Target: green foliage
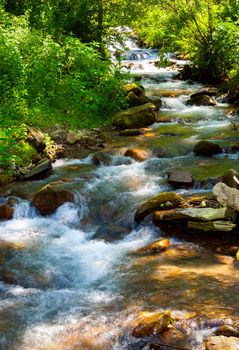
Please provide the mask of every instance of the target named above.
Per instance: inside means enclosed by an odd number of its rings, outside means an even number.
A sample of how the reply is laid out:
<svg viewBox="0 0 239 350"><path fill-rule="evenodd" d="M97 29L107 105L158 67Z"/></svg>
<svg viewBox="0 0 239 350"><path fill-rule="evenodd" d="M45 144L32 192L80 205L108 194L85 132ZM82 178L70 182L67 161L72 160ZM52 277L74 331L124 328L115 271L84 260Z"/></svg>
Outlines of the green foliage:
<svg viewBox="0 0 239 350"><path fill-rule="evenodd" d="M1 170L7 171L11 174L15 173L17 169L31 163L33 155L36 154L36 150L26 142L27 136L27 130L26 125L22 124L17 127L13 127L3 128L0 131L0 166Z"/></svg>

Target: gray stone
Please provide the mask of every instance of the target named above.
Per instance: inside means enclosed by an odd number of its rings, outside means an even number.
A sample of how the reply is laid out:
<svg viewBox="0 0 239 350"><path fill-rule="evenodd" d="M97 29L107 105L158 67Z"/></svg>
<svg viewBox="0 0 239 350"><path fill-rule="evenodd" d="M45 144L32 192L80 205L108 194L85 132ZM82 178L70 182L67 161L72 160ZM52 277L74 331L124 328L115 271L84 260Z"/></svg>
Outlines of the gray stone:
<svg viewBox="0 0 239 350"><path fill-rule="evenodd" d="M37 165L23 176L22 179L26 180L40 176L43 176L50 172L52 169L52 165L50 160L45 158L46 159L41 160Z"/></svg>
<svg viewBox="0 0 239 350"><path fill-rule="evenodd" d="M193 221L195 222L190 221L187 223L187 227L190 229L200 230L203 231L210 232L214 231L229 232L233 230L236 226L236 224L234 224L230 221L227 221L220 220L216 221L204 222L199 222Z"/></svg>
<svg viewBox="0 0 239 350"><path fill-rule="evenodd" d="M239 190L232 188L221 182L220 182L216 184L213 189L213 193L216 197L218 202L223 206L227 206L232 208L237 211L239 211Z"/></svg>

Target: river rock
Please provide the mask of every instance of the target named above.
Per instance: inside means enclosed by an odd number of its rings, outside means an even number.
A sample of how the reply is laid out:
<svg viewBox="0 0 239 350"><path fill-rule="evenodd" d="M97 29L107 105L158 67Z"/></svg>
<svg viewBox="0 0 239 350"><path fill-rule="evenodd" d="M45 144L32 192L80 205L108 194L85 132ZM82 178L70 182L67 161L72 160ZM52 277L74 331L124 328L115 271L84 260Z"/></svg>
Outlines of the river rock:
<svg viewBox="0 0 239 350"><path fill-rule="evenodd" d="M229 219L235 222L236 216L235 212L225 207L217 208L216 209L212 208L178 208L170 210L158 211L154 211L154 222L159 222L163 220L165 221L184 220L203 221L224 220Z"/></svg>
<svg viewBox="0 0 239 350"><path fill-rule="evenodd" d="M116 114L113 118L112 124L117 127L121 129L131 129L144 127L150 125L154 123L156 119L156 108L154 104L150 103L143 104L145 105L129 108L128 110L122 111Z"/></svg>
<svg viewBox="0 0 239 350"><path fill-rule="evenodd" d="M215 336L212 336L207 339L205 343L206 349L207 350L239 350L239 341L237 337L216 336Z"/></svg>
<svg viewBox="0 0 239 350"><path fill-rule="evenodd" d="M180 187L182 186L189 187L193 185L194 180L192 174L189 172L177 171L179 172L175 172L168 174L168 183L176 187Z"/></svg>
<svg viewBox="0 0 239 350"><path fill-rule="evenodd" d="M44 159L43 159L32 169L23 176L22 179L26 180L34 178L41 176L43 176L49 173L52 169L52 165L50 160L46 158Z"/></svg>
<svg viewBox="0 0 239 350"><path fill-rule="evenodd" d="M135 216L135 221L138 223L142 221L146 216L150 214L156 210L164 210L165 208L172 207L176 207L181 203L183 202L183 198L181 196L174 192L164 192L150 199L141 205L137 210Z"/></svg>
<svg viewBox="0 0 239 350"><path fill-rule="evenodd" d="M199 230L209 232L218 231L225 232L229 232L233 230L236 226L236 224L235 224L230 221L218 220L219 221L201 222L197 222L189 221L187 224L187 228L190 229Z"/></svg>
<svg viewBox="0 0 239 350"><path fill-rule="evenodd" d="M140 129L124 129L126 130L121 130L119 133L120 136L127 136L125 137L132 136L137 136L142 135L142 131L141 133Z"/></svg>
<svg viewBox="0 0 239 350"><path fill-rule="evenodd" d="M150 151L142 149L135 148L131 148L125 151L124 156L132 158L137 161L141 162L146 160L150 158L152 154L151 153Z"/></svg>
<svg viewBox="0 0 239 350"><path fill-rule="evenodd" d="M143 337L152 335L156 334L160 334L167 330L171 327L174 322L174 320L172 316L171 311L167 310L168 311L156 313L147 317L140 321L138 325L133 329L132 335L137 338L139 337Z"/></svg>
<svg viewBox="0 0 239 350"><path fill-rule="evenodd" d="M141 254L145 254L158 253L165 251L170 245L170 243L169 239L161 239L152 243L147 245L147 246L140 248L137 251L137 253Z"/></svg>
<svg viewBox="0 0 239 350"><path fill-rule="evenodd" d="M239 211L239 190L232 188L221 182L220 182L216 184L213 189L213 193L216 197L218 202L223 206L227 206L232 208L236 210L237 211Z"/></svg>
<svg viewBox="0 0 239 350"><path fill-rule="evenodd" d="M145 96L145 91L143 87L144 86L140 86L135 83L127 83L129 84L125 84L123 88L127 94L131 92L135 94L137 96Z"/></svg>
<svg viewBox="0 0 239 350"><path fill-rule="evenodd" d="M93 163L99 165L101 164L109 166L111 162L111 156L108 154L104 152L96 152L93 157L92 160Z"/></svg>
<svg viewBox="0 0 239 350"><path fill-rule="evenodd" d="M153 103L155 106L157 110L161 108L162 106L162 99L158 96L148 96L149 102Z"/></svg>
<svg viewBox="0 0 239 350"><path fill-rule="evenodd" d="M28 133L27 140L40 154L46 147L45 138L43 133L38 129L31 127L29 128L28 129Z"/></svg>
<svg viewBox="0 0 239 350"><path fill-rule="evenodd" d="M205 106L215 106L217 104L215 100L211 97L207 95L199 95L192 97L191 95L190 99L189 99L186 104L188 105Z"/></svg>
<svg viewBox="0 0 239 350"><path fill-rule="evenodd" d="M149 98L144 95L141 95L137 96L134 92L130 91L127 96L126 99L128 103L129 107L133 107L138 106L151 102Z"/></svg>
<svg viewBox="0 0 239 350"><path fill-rule="evenodd" d="M227 96L226 101L227 102L231 104L235 104L238 105L239 103L239 84L235 84L237 85L232 86L229 91Z"/></svg>
<svg viewBox="0 0 239 350"><path fill-rule="evenodd" d="M0 205L0 220L9 220L13 218L14 212L14 208L11 206L7 204L2 204L4 205Z"/></svg>
<svg viewBox="0 0 239 350"><path fill-rule="evenodd" d="M223 152L222 148L220 146L209 141L206 141L202 140L204 141L199 141L195 146L193 150L193 152L197 155L207 156L211 156L215 154L218 154Z"/></svg>
<svg viewBox="0 0 239 350"><path fill-rule="evenodd" d="M239 330L231 326L227 325L222 325L222 326L218 328L215 332L215 335L220 336L232 337L236 337L239 338Z"/></svg>
<svg viewBox="0 0 239 350"><path fill-rule="evenodd" d="M197 91L190 95L190 98L193 98L199 96L206 95L211 97L216 95L217 93L217 88L215 87L207 87L209 88L204 88L198 91Z"/></svg>
<svg viewBox="0 0 239 350"><path fill-rule="evenodd" d="M230 169L224 174L223 174L222 178L222 182L228 186L232 188L239 188L239 183L235 180L235 176L239 182L239 174L236 170L232 169Z"/></svg>
<svg viewBox="0 0 239 350"><path fill-rule="evenodd" d="M33 202L34 206L38 209L42 216L43 215L48 215L54 213L57 208L63 204L67 202L73 202L74 200L74 196L72 192L65 190L56 190L50 185L46 185L41 189L34 195Z"/></svg>
<svg viewBox="0 0 239 350"><path fill-rule="evenodd" d="M69 132L66 139L67 143L71 145L76 144L78 142L82 141L82 139L83 139L85 135L84 132L80 131L76 132L70 131Z"/></svg>

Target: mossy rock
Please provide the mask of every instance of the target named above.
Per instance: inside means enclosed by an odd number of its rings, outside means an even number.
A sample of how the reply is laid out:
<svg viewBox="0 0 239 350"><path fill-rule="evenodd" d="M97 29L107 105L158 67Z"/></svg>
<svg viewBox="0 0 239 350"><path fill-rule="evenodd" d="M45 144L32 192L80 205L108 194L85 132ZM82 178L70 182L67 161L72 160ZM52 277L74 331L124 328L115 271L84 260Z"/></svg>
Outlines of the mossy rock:
<svg viewBox="0 0 239 350"><path fill-rule="evenodd" d="M197 143L194 148L193 151L196 155L208 156L212 156L214 154L218 154L223 152L222 148L218 145L209 141L203 140Z"/></svg>
<svg viewBox="0 0 239 350"><path fill-rule="evenodd" d="M232 169L231 169L226 172L226 173L222 175L222 182L228 186L232 188L234 188L239 189L239 184L235 181L234 177L235 177L239 179L239 174L236 170Z"/></svg>
<svg viewBox="0 0 239 350"><path fill-rule="evenodd" d="M125 84L123 88L128 95L131 91L134 95L139 96L145 96L145 91L143 87L138 85L135 83L128 83L130 84Z"/></svg>
<svg viewBox="0 0 239 350"><path fill-rule="evenodd" d="M164 210L168 208L175 208L179 206L184 200L181 196L174 192L164 192L150 199L141 205L137 210L135 216L135 220L137 223L141 222L144 218L153 212L157 210Z"/></svg>
<svg viewBox="0 0 239 350"><path fill-rule="evenodd" d="M156 108L154 104L150 103L146 103L146 104L140 106L129 108L128 110L122 111L116 114L113 118L112 122L113 126L115 126L121 129L132 129L139 128L151 125L152 124L156 121Z"/></svg>

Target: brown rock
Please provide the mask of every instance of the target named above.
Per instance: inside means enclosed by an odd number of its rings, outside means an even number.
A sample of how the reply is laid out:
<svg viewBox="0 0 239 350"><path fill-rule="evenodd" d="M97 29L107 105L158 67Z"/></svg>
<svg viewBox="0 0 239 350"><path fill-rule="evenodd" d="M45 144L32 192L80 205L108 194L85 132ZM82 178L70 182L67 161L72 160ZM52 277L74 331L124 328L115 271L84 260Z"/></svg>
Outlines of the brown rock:
<svg viewBox="0 0 239 350"><path fill-rule="evenodd" d="M211 96L215 96L217 93L217 88L213 87L208 87L210 88L204 88L190 95L190 98L194 98L195 97L204 95Z"/></svg>
<svg viewBox="0 0 239 350"><path fill-rule="evenodd" d="M232 188L239 188L239 184L235 179L236 177L239 181L239 174L236 170L232 169L230 169L224 174L223 174L222 178L222 182L228 186Z"/></svg>
<svg viewBox="0 0 239 350"><path fill-rule="evenodd" d="M102 164L105 165L110 165L111 161L111 156L108 154L104 152L96 152L93 157L92 159L93 163L97 164L98 165Z"/></svg>
<svg viewBox="0 0 239 350"><path fill-rule="evenodd" d="M0 220L9 220L13 218L14 210L14 208L12 206L5 204L1 205L0 206Z"/></svg>
<svg viewBox="0 0 239 350"><path fill-rule="evenodd" d="M184 186L189 187L193 185L194 180L192 174L188 172L178 171L179 172L174 172L168 175L168 183L176 187L179 187Z"/></svg>
<svg viewBox="0 0 239 350"><path fill-rule="evenodd" d="M153 211L158 210L164 210L165 208L172 207L176 207L181 203L183 202L183 198L176 193L174 192L164 192L150 199L141 205L137 210L135 216L135 221L138 223L143 220L146 216L152 213Z"/></svg>
<svg viewBox="0 0 239 350"><path fill-rule="evenodd" d="M164 251L170 246L170 242L169 239L160 239L162 240L158 240L148 245L137 250L137 253L142 254L155 253L159 253Z"/></svg>
<svg viewBox="0 0 239 350"><path fill-rule="evenodd" d="M74 201L74 197L72 192L64 190L54 190L53 186L47 185L34 195L33 202L35 206L39 211L42 215L46 215L54 213L57 208L63 204L67 202L72 202Z"/></svg>
<svg viewBox="0 0 239 350"><path fill-rule="evenodd" d="M187 101L187 105L205 106L215 106L217 104L215 100L211 97L207 95L201 95L193 97L191 95L190 99Z"/></svg>
<svg viewBox="0 0 239 350"><path fill-rule="evenodd" d="M218 154L223 152L223 151L220 146L209 141L199 141L195 146L193 150L193 152L197 155L207 156L211 156L214 154Z"/></svg>
<svg viewBox="0 0 239 350"><path fill-rule="evenodd" d="M239 341L237 337L233 337L217 336L212 336L207 339L205 343L206 349L207 350L239 350Z"/></svg>
<svg viewBox="0 0 239 350"><path fill-rule="evenodd" d="M142 135L142 132L138 129L124 129L126 130L121 130L119 133L120 136L137 136Z"/></svg>
<svg viewBox="0 0 239 350"><path fill-rule="evenodd" d="M130 148L132 149L128 149L125 153L124 156L130 157L137 161L141 162L146 160L150 158L152 153L146 150L134 148Z"/></svg>
<svg viewBox="0 0 239 350"><path fill-rule="evenodd" d="M234 327L228 325L224 325L220 327L215 331L215 335L220 336L233 337L235 337L239 338L239 330L234 328Z"/></svg>
<svg viewBox="0 0 239 350"><path fill-rule="evenodd" d="M169 329L170 328L174 321L172 317L171 311L167 310L168 311L156 313L141 320L137 326L135 328L132 333L133 336L138 338L139 337L143 337L155 334L160 334Z"/></svg>

